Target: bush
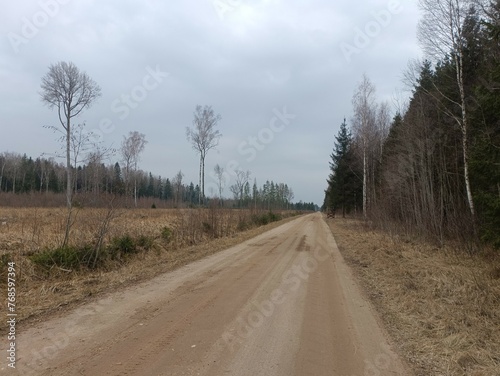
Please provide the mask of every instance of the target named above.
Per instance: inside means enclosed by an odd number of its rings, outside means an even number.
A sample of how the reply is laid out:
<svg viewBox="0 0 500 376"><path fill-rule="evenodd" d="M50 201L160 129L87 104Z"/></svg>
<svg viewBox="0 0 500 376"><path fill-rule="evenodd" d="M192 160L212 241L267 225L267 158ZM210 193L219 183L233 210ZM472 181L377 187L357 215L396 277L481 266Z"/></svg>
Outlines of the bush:
<svg viewBox="0 0 500 376"><path fill-rule="evenodd" d="M269 222L268 218L266 214L260 215L253 215L252 217L252 221L258 226L262 226L268 224Z"/></svg>
<svg viewBox="0 0 500 376"><path fill-rule="evenodd" d="M90 244L78 247L74 246L66 246L33 254L29 258L35 264L43 267L49 269L55 266L66 269L74 270L79 270L84 267L91 269L95 269L103 266L107 261L120 259L122 255L129 255L139 253L138 246L145 250L150 250L153 246L153 239L143 235L135 240L129 235L125 235L120 237L115 237L106 248L97 251L95 246Z"/></svg>
<svg viewBox="0 0 500 376"><path fill-rule="evenodd" d="M145 250L149 250L152 248L153 244L153 239L144 235L141 235L137 240L137 245Z"/></svg>
<svg viewBox="0 0 500 376"><path fill-rule="evenodd" d="M5 253L7 254L2 254L0 257L0 265L4 268L8 266L8 263L12 261L12 257L10 253Z"/></svg>
<svg viewBox="0 0 500 376"><path fill-rule="evenodd" d="M252 220L256 225L261 226L266 225L272 222L278 221L282 219L282 215L274 213L270 211L270 212L258 215L253 215Z"/></svg>
<svg viewBox="0 0 500 376"><path fill-rule="evenodd" d="M135 241L128 235L125 235L121 237L115 237L112 241L108 249L109 249L111 255L114 256L122 254L130 254L137 253L137 249Z"/></svg>
<svg viewBox="0 0 500 376"><path fill-rule="evenodd" d="M247 229L248 229L249 225L248 224L245 220L241 219L240 219L237 225L237 231L243 231Z"/></svg>
<svg viewBox="0 0 500 376"><path fill-rule="evenodd" d="M171 241L173 236L173 232L170 228L166 227L163 227L162 231L161 229L161 238L167 242L167 243Z"/></svg>
<svg viewBox="0 0 500 376"><path fill-rule="evenodd" d="M47 250L30 256L30 260L37 265L47 268L50 268L56 266L67 269L80 269L82 266L89 267L97 266L104 261L102 255L96 259L97 256L93 247L89 245L81 247L67 246L61 247L51 250Z"/></svg>
<svg viewBox="0 0 500 376"><path fill-rule="evenodd" d="M203 231L208 234L213 234L213 230L212 225L206 222L204 222L202 223Z"/></svg>
<svg viewBox="0 0 500 376"><path fill-rule="evenodd" d="M275 222L281 220L282 218L281 214L273 213L274 212L269 212L268 214L269 222Z"/></svg>

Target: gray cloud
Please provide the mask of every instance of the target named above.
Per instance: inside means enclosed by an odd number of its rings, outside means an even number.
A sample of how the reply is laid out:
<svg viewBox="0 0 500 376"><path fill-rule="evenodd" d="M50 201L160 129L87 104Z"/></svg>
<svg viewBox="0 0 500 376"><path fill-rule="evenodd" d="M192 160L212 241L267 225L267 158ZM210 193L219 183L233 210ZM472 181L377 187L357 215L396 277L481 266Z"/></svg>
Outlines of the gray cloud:
<svg viewBox="0 0 500 376"><path fill-rule="evenodd" d="M41 126L57 124L56 114L43 106L38 95L40 81L50 64L62 60L72 61L100 84L103 94L98 103L80 117L90 129L97 128L103 119L111 119L115 131L103 135L107 144L119 145L122 136L135 129L145 133L149 141L140 166L164 177L171 177L181 168L188 180L197 181L197 158L185 139L185 127L191 125L195 104L211 104L223 117L220 128L224 136L217 150L208 155L207 169L235 160L262 184L266 180L284 181L294 188L296 199L321 203L328 173L328 160L338 128L344 117L351 118L351 96L362 74L366 72L374 81L380 98L389 99L401 85L400 78L408 60L419 55L414 32L419 15L414 2L401 2L401 12L391 15L391 21L347 62L341 48L342 43L353 43L357 28L363 30L374 18L374 12L382 12L392 1L337 1L315 0L307 2L295 0L219 1L229 7L221 19L212 0L189 0L180 2L89 0L41 0L37 3L11 2L2 5L0 56L0 124L1 128L0 149L25 153L34 156L59 149L54 135ZM274 110L285 107L297 117L249 162L238 151L239 145L269 126ZM170 74L122 120L112 105L124 95L130 95L148 72L148 68L158 68ZM27 20L40 24L35 35L19 45L17 54L9 41L14 33L21 36ZM51 8L46 24L39 13Z"/></svg>

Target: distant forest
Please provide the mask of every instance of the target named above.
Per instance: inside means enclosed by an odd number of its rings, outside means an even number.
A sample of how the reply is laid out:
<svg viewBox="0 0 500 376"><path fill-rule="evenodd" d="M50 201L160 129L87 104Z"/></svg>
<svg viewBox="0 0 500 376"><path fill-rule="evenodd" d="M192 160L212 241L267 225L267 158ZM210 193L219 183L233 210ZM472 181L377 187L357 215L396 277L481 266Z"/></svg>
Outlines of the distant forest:
<svg viewBox="0 0 500 376"><path fill-rule="evenodd" d="M0 154L0 205L6 205L6 199L2 200L2 193L29 194L37 194L36 202L44 206L44 196L57 194L61 196L57 201L64 207L64 194L66 187L66 168L64 164L58 162L53 158L33 158L15 153L5 152ZM126 194L126 181L120 163L106 164L89 160L72 171L74 187L76 201L83 199L92 204L105 202L106 197L119 197L131 207L134 206L133 193ZM229 199L221 199L226 207L251 208L270 210L317 210L315 203L293 202L293 191L286 184L267 181L259 188L256 182L250 183L248 173L244 180L240 180L241 192L236 183L232 188L233 197ZM131 172L135 177L137 184L137 195L139 200L146 198L148 202L156 202L158 206L162 203L169 207L187 207L197 205L199 198L199 186L192 183L185 183L181 170L172 178L163 178L141 170ZM8 203L16 203L11 198ZM212 192L214 196L218 197L218 193Z"/></svg>
<svg viewBox="0 0 500 376"><path fill-rule="evenodd" d="M394 117L390 113L388 104L377 101L374 85L367 76L363 77L352 100L354 114L349 127L345 120L335 140L335 145L330 161L331 171L325 196L324 209L339 215L355 212L362 214L371 223L411 234L420 234L433 239L440 243L447 239L461 240L473 250L474 239L500 247L500 1L494 1L487 7L471 6L469 1L446 2L447 8L431 0L424 0L423 5L424 16L419 25L419 39L429 61L411 62L404 75L406 84L412 89L412 95L408 103L401 105Z"/></svg>

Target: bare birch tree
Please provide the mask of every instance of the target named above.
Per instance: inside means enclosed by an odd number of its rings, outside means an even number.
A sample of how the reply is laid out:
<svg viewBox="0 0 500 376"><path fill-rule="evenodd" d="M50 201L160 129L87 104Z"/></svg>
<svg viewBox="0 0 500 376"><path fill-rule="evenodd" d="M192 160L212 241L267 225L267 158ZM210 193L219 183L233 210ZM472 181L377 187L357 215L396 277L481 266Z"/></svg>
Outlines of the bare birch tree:
<svg viewBox="0 0 500 376"><path fill-rule="evenodd" d="M248 183L250 178L251 172L249 171L235 170L236 178L235 184L230 186L230 189L233 194L234 198L234 199L239 201L240 208L243 202L245 187Z"/></svg>
<svg viewBox="0 0 500 376"><path fill-rule="evenodd" d="M221 202L221 206L222 204L222 192L224 188L225 184L224 168L222 168L218 163L214 168L214 172L217 179L217 183L219 192L219 199Z"/></svg>
<svg viewBox="0 0 500 376"><path fill-rule="evenodd" d="M468 115L468 108L466 100L464 69L464 46L465 40L464 23L468 11L474 2L470 0L419 0L419 4L424 13L424 17L420 22L418 29L418 40L429 58L438 61L444 57L451 58L456 70L456 82L460 95L460 99L458 103L454 100L443 95L449 102L459 107L462 115L458 116L447 110L447 112L459 125L462 135L462 148L464 167L464 176L468 205L471 215L475 218L475 212L469 175L469 147L468 134L469 130Z"/></svg>
<svg viewBox="0 0 500 376"><path fill-rule="evenodd" d="M193 128L186 127L186 134L188 141L190 141L194 150L198 152L200 156L199 183L200 190L199 197L199 204L201 205L205 197L204 171L206 154L210 150L216 147L222 134L215 128L221 119L221 115L215 113L211 106L206 106L204 107L197 105L194 113Z"/></svg>
<svg viewBox="0 0 500 376"><path fill-rule="evenodd" d="M180 169L173 179L174 195L174 201L177 206L181 200L182 202L182 193L183 185L182 183L184 175Z"/></svg>
<svg viewBox="0 0 500 376"><path fill-rule="evenodd" d="M66 133L66 174L67 180L66 195L66 199L68 210L68 215L64 240L63 245L68 243L71 221L72 197L73 187L72 183L71 162L71 151L72 119L81 114L83 110L90 107L93 103L101 94L101 90L97 83L89 77L86 73L81 71L71 62L60 62L50 66L49 71L42 79L40 96L43 102L50 108L57 108L59 121Z"/></svg>
<svg viewBox="0 0 500 376"><path fill-rule="evenodd" d="M370 145L373 137L375 125L375 112L376 108L375 99L375 88L367 76L364 75L353 97L352 101L354 109L354 116L353 120L354 130L360 143L362 157L363 175L363 213L365 220L367 217L369 190L374 188L368 186L370 170L369 168L370 160Z"/></svg>
<svg viewBox="0 0 500 376"><path fill-rule="evenodd" d="M124 136L120 150L125 167L125 174L126 194L128 195L130 187L130 181L131 175L133 175L134 183L134 204L137 208L137 168L140 158L140 154L144 151L146 143L145 135L136 131L129 132L128 138Z"/></svg>
<svg viewBox="0 0 500 376"><path fill-rule="evenodd" d="M89 184L88 188L95 196L99 196L101 193L101 187L102 183L101 179L106 172L103 164L104 160L108 158L115 150L108 148L103 148L98 145L92 150L88 153L87 158L87 170L89 170Z"/></svg>
<svg viewBox="0 0 500 376"><path fill-rule="evenodd" d="M381 156L383 152L383 146L389 134L392 119L391 116L391 112L390 107L388 102L383 102L378 106L377 117L377 128L379 135L379 146L380 150L379 151Z"/></svg>

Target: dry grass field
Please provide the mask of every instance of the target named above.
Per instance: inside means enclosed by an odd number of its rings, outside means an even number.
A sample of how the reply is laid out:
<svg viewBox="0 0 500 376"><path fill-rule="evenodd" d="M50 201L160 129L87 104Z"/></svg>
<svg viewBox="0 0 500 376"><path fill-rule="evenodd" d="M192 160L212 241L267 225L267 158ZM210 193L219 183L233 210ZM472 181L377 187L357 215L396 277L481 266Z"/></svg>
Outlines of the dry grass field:
<svg viewBox="0 0 500 376"><path fill-rule="evenodd" d="M472 258L452 247L438 248L416 240L392 238L383 233L368 230L358 221L353 220L333 219L328 222L345 259L354 270L371 300L377 308L391 334L398 344L401 352L415 368L418 375L425 376L453 375L500 376L500 259L492 253L479 255Z"/></svg>
<svg viewBox="0 0 500 376"><path fill-rule="evenodd" d="M252 213L248 211L216 209L215 213L210 210L196 209L116 209L111 213L112 219L105 241L126 234L135 237L143 235L154 238L161 236L162 230L166 227L176 230L174 236L177 244L198 242L200 237L208 236L208 231L203 231L203 223L215 227L220 236L227 236L237 231L237 224L248 221ZM37 252L43 249L57 247L63 240L67 212L65 208L0 208L0 253L16 252L22 254ZM92 242L99 233L101 227L109 212L105 209L74 209L74 221L70 244L79 245Z"/></svg>
<svg viewBox="0 0 500 376"><path fill-rule="evenodd" d="M129 209L110 212L105 209L76 209L75 220L72 228L70 246L79 247L86 245L95 245L98 238L103 237L104 246L116 243L116 239L130 238L137 249L130 253L104 263L97 268L70 268L57 265L41 266L33 262L33 256L58 248L63 240L66 213L66 209L30 208L0 208L0 288L6 292L7 272L7 262L16 262L17 313L19 322L42 320L45 314L55 314L107 291L154 276L234 245L279 225L282 221L268 223L297 213L282 213L270 219L270 213L257 213L245 210L201 209ZM103 236L102 229L106 218L112 218ZM2 322L0 332L7 327Z"/></svg>

